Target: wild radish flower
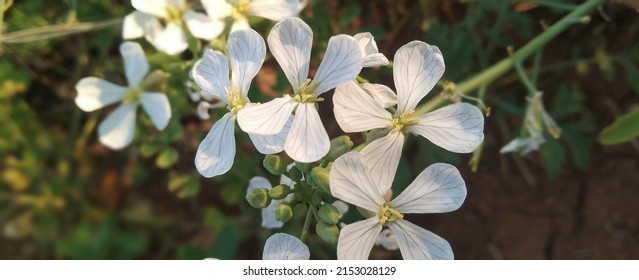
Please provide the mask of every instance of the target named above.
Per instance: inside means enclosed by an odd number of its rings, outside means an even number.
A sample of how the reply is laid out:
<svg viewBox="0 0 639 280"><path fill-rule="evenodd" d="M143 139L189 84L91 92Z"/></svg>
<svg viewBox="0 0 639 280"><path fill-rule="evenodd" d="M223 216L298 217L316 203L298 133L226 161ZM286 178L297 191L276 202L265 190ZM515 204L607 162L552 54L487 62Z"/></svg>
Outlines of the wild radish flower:
<svg viewBox="0 0 639 280"><path fill-rule="evenodd" d="M373 215L365 220L346 225L341 229L337 245L337 259L367 259L384 226L388 227L396 236L400 251L404 259L453 259L453 252L448 242L435 234L403 219L405 214L416 213L441 213L453 211L459 208L465 199L466 195L465 183L456 168L452 165L440 163L431 165L418 175L416 179L397 197L389 201L383 195L389 191L389 187L381 184L372 176L365 165L363 156L355 152L350 152L335 161L332 167L330 175L330 185L332 196L369 211Z"/></svg>
<svg viewBox="0 0 639 280"><path fill-rule="evenodd" d="M419 41L414 41L403 46L395 53L393 73L397 94L397 109L393 115L370 96L356 82L349 82L337 87L334 97L334 111L337 122L345 132L359 132L375 129L382 130L385 136L375 140L366 146L361 152L366 161L372 164L372 175L376 177L385 185L389 185L398 166L403 146L405 136L408 132L423 136L435 144L452 152L468 153L476 149L483 139L483 115L477 107L464 103L452 104L423 115L417 115L413 112L417 105L432 89L443 74L444 70L443 56L438 48Z"/></svg>
<svg viewBox="0 0 639 280"><path fill-rule="evenodd" d="M309 260L310 254L308 247L298 239L288 234L282 233L276 233L268 238L264 247L262 259L265 260Z"/></svg>
<svg viewBox="0 0 639 280"><path fill-rule="evenodd" d="M250 29L247 17L249 15L261 17L276 21L280 21L293 16L297 15L299 2L296 0L201 0L202 4L210 17L217 20L223 20L228 18L232 19L231 32L238 30Z"/></svg>
<svg viewBox="0 0 639 280"><path fill-rule="evenodd" d="M288 196L283 199L278 200L274 199L271 202L268 206L262 209L262 218L261 225L262 227L271 229L276 228L281 228L283 225L283 223L275 218L275 210L277 206L280 202L289 202L294 198L293 194L289 194ZM270 190L272 189L272 185L270 183L267 179L262 177L257 176L250 179L249 185L247 189L247 193L251 192L254 188L264 188ZM280 184L285 184L292 188L294 184L288 177L282 175L281 177Z"/></svg>
<svg viewBox="0 0 639 280"><path fill-rule="evenodd" d="M194 36L201 39L210 40L216 37L223 31L224 25L221 21L213 19L204 14L196 12L189 8L185 0L132 0L131 4L137 11L130 14L125 17L123 25L123 37L125 40L138 38L143 36L159 50L171 55L179 54L187 49L188 45L184 25L187 27L189 32Z"/></svg>
<svg viewBox="0 0 639 280"><path fill-rule="evenodd" d="M313 80L307 79L308 75L313 34L309 26L298 18L289 18L275 25L268 37L268 43L272 53L282 68L293 88L293 94L278 98L263 104L257 105L239 112L238 117L239 126L245 131L263 135L272 135L280 132L293 112L295 111L293 123L286 139L285 148L286 153L295 161L307 163L317 161L327 154L330 148L330 141L316 108L316 103L322 101L321 94L347 81L355 79L361 69L361 54L357 42L353 37L345 35L332 36L329 40L327 49Z"/></svg>
<svg viewBox="0 0 639 280"><path fill-rule="evenodd" d="M376 43L373 36L370 32L359 33L353 36L358 41L361 53L362 53L362 67L375 67L385 65L389 63L388 59L381 53L380 54Z"/></svg>
<svg viewBox="0 0 639 280"><path fill-rule="evenodd" d="M201 93L206 99L217 98L226 105L229 112L216 122L198 148L195 159L196 168L204 177L212 177L226 173L233 165L235 153L235 139L234 134L236 117L238 113L254 106L247 97L251 81L258 72L265 58L266 48L262 38L255 30L244 30L229 34L228 49L231 72L229 77L229 67L226 56L220 52L209 49L205 51L204 57L195 64L192 73L194 80L201 89ZM271 154L281 152L284 148L284 142L290 123L287 119L281 129L275 134L266 136L248 133L258 152L265 154ZM261 118L269 119L269 115L260 115Z"/></svg>
<svg viewBox="0 0 639 280"><path fill-rule="evenodd" d="M129 86L125 87L117 85L96 77L87 77L80 80L76 85L77 96L74 101L81 110L91 112L122 100L121 105L112 112L98 127L98 134L100 142L112 149L121 149L131 143L135 132L135 117L137 109L140 104L158 130L162 130L166 127L171 116L171 109L168 98L164 93L146 92L141 88L141 82L150 69L142 49L139 44L131 42L125 42L120 45L120 52L123 58L125 71Z"/></svg>

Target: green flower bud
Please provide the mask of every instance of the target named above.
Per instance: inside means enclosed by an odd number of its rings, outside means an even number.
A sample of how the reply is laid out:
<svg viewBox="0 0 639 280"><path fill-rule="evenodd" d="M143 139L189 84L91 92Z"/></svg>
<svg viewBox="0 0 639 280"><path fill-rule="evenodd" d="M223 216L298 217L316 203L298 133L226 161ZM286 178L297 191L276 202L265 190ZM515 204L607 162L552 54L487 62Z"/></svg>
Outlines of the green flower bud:
<svg viewBox="0 0 639 280"><path fill-rule="evenodd" d="M268 155L266 155L263 161L263 165L271 174L276 175L280 175L285 172L286 168L286 164L283 161L280 156L272 154Z"/></svg>
<svg viewBox="0 0 639 280"><path fill-rule="evenodd" d="M300 218L304 218L307 214L308 210L308 207L306 203L299 203L295 205L294 208L293 213L294 211L294 217L300 219Z"/></svg>
<svg viewBox="0 0 639 280"><path fill-rule="evenodd" d="M310 176L312 181L316 186L320 188L328 194L331 194L330 190L329 181L329 170L325 168L319 167L314 167L311 172Z"/></svg>
<svg viewBox="0 0 639 280"><path fill-rule="evenodd" d="M290 169L288 173L288 177L293 181L296 182L300 182L302 179L303 175L301 171L295 167L294 167Z"/></svg>
<svg viewBox="0 0 639 280"><path fill-rule="evenodd" d="M318 221L315 228L316 232L321 239L330 244L336 244L339 236L339 230L337 226L328 224L321 221Z"/></svg>
<svg viewBox="0 0 639 280"><path fill-rule="evenodd" d="M293 215L293 210L289 204L285 202L281 202L275 209L275 219L284 223L288 222L292 217Z"/></svg>
<svg viewBox="0 0 639 280"><path fill-rule="evenodd" d="M274 199L282 199L286 197L287 195L291 193L291 190L289 186L287 185L281 184L272 188L269 193L271 198Z"/></svg>
<svg viewBox="0 0 639 280"><path fill-rule="evenodd" d="M320 207L318 213L319 218L324 222L328 224L333 225L337 224L339 220L339 212L337 208L332 205L328 203L326 203Z"/></svg>
<svg viewBox="0 0 639 280"><path fill-rule="evenodd" d="M314 192L311 197L311 204L314 205L320 205L322 201L322 195L318 192Z"/></svg>
<svg viewBox="0 0 639 280"><path fill-rule="evenodd" d="M148 92L166 92L166 87L169 77L169 75L163 71L158 69L152 72L142 81L141 85L141 89Z"/></svg>
<svg viewBox="0 0 639 280"><path fill-rule="evenodd" d="M245 198L250 205L255 208L264 208L268 206L271 202L272 200L270 196L269 195L269 191L265 188L255 188L248 192Z"/></svg>
<svg viewBox="0 0 639 280"><path fill-rule="evenodd" d="M302 172L304 173L309 171L311 169L312 165L309 163L307 163L295 162L295 166Z"/></svg>
<svg viewBox="0 0 639 280"><path fill-rule="evenodd" d="M350 151L353 146L353 142L351 141L349 136L344 135L331 140L329 153L324 157L325 160L330 161L335 161L337 158Z"/></svg>

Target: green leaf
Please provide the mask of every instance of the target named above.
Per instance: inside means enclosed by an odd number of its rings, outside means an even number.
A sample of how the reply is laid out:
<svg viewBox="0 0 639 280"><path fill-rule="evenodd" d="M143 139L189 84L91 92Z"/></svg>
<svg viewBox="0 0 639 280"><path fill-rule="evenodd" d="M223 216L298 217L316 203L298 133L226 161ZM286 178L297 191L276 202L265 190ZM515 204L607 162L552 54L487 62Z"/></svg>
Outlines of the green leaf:
<svg viewBox="0 0 639 280"><path fill-rule="evenodd" d="M172 147L168 147L168 148L161 152L156 159L156 165L157 167L165 169L170 167L176 163L178 159L178 155L177 151L173 148Z"/></svg>
<svg viewBox="0 0 639 280"><path fill-rule="evenodd" d="M198 193L200 189L199 177L196 175L178 175L172 172L169 176L169 180L168 189L172 192L177 194L178 198L185 198L190 197Z"/></svg>
<svg viewBox="0 0 639 280"><path fill-rule="evenodd" d="M606 145L613 145L623 143L629 141L635 137L639 136L639 108L635 108L634 110L618 118L609 126L603 129L599 135L598 140L601 144Z"/></svg>
<svg viewBox="0 0 639 280"><path fill-rule="evenodd" d="M152 144L143 144L140 148L140 152L143 157L150 157L158 153L163 147L162 145Z"/></svg>

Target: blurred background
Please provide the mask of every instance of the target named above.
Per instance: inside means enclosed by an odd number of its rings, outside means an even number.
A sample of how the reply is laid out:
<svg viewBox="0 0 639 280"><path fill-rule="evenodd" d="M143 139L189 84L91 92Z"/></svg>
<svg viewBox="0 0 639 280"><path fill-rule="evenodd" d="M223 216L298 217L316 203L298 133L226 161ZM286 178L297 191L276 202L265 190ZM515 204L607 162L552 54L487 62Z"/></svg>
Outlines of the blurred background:
<svg viewBox="0 0 639 280"><path fill-rule="evenodd" d="M254 176L265 176L275 185L279 180L262 168L262 156L254 150L247 136L238 132L238 151L233 169L225 175L209 179L201 177L192 164L197 146L224 110L211 111L211 120L200 120L184 85L191 63L200 55L186 52L177 58L159 54L145 40L138 40L145 49L152 67L171 73L166 90L173 107L173 116L166 130L157 132L144 114L138 113L138 129L133 145L121 151L111 151L96 140L96 126L114 107L86 114L74 104L75 83L85 76L98 76L118 84L126 84L119 50L122 18L133 10L128 0L16 0L3 2L8 6L0 30L0 210L0 259L200 259L208 257L223 259L260 259L265 238L278 231L260 228L260 210L251 208L244 199L247 183ZM607 2L591 13L588 23L575 23L522 64L525 72L534 75L537 89L544 93L544 106L563 131L557 140L545 134L546 143L537 151L522 156L516 153L500 154L498 150L522 133L528 93L515 69L510 71L483 89L468 95L481 99L490 110L485 126L485 144L479 153L458 155L442 150L421 137L409 137L394 185L406 187L420 171L434 162L449 162L459 167L468 189L468 197L460 210L448 214L408 215L408 219L450 241L457 259L638 259L639 255L639 146L637 139L614 145L602 145L597 139L603 129L639 105L639 38L638 1ZM508 56L508 46L518 49L579 5L582 1L519 0L461 1L433 0L311 1L299 15L314 29L313 68L318 66L330 35L372 32L381 53L392 59L398 47L417 39L440 47L447 63L443 80L460 82ZM288 82L272 57L268 57L252 88L251 100L263 101L287 92ZM391 67L364 69L361 75L372 82L382 83L394 89ZM335 258L335 248L312 235L309 240L312 259ZM330 101L320 104L323 121L332 138L343 134L333 117ZM371 259L401 259L399 252L374 247ZM273 22L252 18L251 25L265 37ZM282 231L299 236L302 221L292 220ZM440 86L426 98L439 98ZM362 142L361 135L350 135L357 144ZM358 216L350 212L347 220Z"/></svg>

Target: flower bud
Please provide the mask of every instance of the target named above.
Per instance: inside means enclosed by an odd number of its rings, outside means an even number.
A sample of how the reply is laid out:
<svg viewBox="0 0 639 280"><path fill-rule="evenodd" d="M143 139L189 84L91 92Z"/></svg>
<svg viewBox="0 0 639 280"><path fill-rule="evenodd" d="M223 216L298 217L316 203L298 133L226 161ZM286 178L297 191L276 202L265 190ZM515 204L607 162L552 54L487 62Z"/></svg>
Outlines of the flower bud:
<svg viewBox="0 0 639 280"><path fill-rule="evenodd" d="M300 219L300 218L304 218L307 214L308 210L308 208L307 204L303 203L299 203L295 205L294 208L293 213L294 211L294 217Z"/></svg>
<svg viewBox="0 0 639 280"><path fill-rule="evenodd" d="M313 192L312 196L311 197L311 204L314 205L320 205L322 201L322 195L318 192Z"/></svg>
<svg viewBox="0 0 639 280"><path fill-rule="evenodd" d="M271 174L276 175L281 175L286 169L286 165L283 161L280 156L272 154L268 155L266 155L263 161L263 165Z"/></svg>
<svg viewBox="0 0 639 280"><path fill-rule="evenodd" d="M274 199L282 199L286 197L291 191L290 187L287 185L281 184L272 188L269 193L271 198Z"/></svg>
<svg viewBox="0 0 639 280"><path fill-rule="evenodd" d="M318 221L315 228L316 232L321 239L330 244L336 244L339 236L339 230L337 226L328 224L321 221Z"/></svg>
<svg viewBox="0 0 639 280"><path fill-rule="evenodd" d="M321 167L314 167L311 172L310 176L313 183L318 187L328 194L331 194L330 190L329 181L329 170L325 168Z"/></svg>
<svg viewBox="0 0 639 280"><path fill-rule="evenodd" d="M250 205L255 208L264 208L268 206L271 202L272 200L270 196L269 195L269 191L265 188L255 188L248 192L245 198Z"/></svg>
<svg viewBox="0 0 639 280"><path fill-rule="evenodd" d="M326 203L320 207L318 213L319 218L324 222L328 224L333 225L337 224L339 220L339 212L337 208L330 204Z"/></svg>
<svg viewBox="0 0 639 280"><path fill-rule="evenodd" d="M302 172L304 173L309 171L311 169L311 165L312 164L308 163L295 162L295 166Z"/></svg>
<svg viewBox="0 0 639 280"><path fill-rule="evenodd" d="M166 85L169 79L169 75L163 71L158 69L152 72L148 75L146 77L142 82L141 87L144 91L151 92L166 92Z"/></svg>
<svg viewBox="0 0 639 280"><path fill-rule="evenodd" d="M280 202L275 209L275 219L281 222L285 223L289 221L292 218L293 214L293 210L289 204L285 202Z"/></svg>
<svg viewBox="0 0 639 280"><path fill-rule="evenodd" d="M302 172L298 169L295 166L288 171L288 176L291 180L295 182L299 182L302 180L303 176Z"/></svg>
<svg viewBox="0 0 639 280"><path fill-rule="evenodd" d="M330 161L335 161L339 157L344 154L350 151L353 146L353 142L351 141L349 136L344 135L333 139L330 143L330 149L328 153L324 158L325 160Z"/></svg>

